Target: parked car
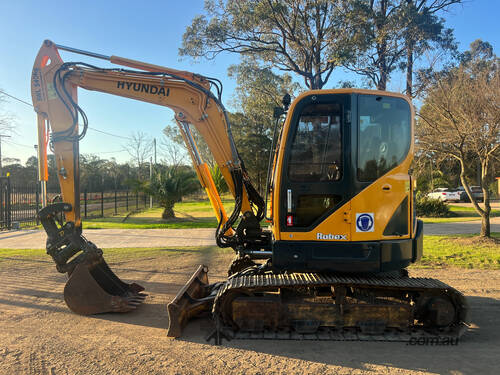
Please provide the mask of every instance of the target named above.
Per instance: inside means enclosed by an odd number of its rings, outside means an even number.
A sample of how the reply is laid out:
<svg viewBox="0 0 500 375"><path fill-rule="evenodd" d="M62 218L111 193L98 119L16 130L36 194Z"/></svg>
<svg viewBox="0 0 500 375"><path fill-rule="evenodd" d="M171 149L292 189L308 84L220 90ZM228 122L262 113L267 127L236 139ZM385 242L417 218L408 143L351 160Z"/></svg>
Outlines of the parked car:
<svg viewBox="0 0 500 375"><path fill-rule="evenodd" d="M484 195L480 186L472 186L470 187L472 195L478 202L483 202L484 200ZM456 188L460 195L460 201L463 202L470 202L470 200L463 186Z"/></svg>
<svg viewBox="0 0 500 375"><path fill-rule="evenodd" d="M456 191L452 191L447 188L439 188L437 189L436 189L432 192L427 194L427 197L434 199L438 199L442 201L449 202L459 202L460 200L460 194Z"/></svg>

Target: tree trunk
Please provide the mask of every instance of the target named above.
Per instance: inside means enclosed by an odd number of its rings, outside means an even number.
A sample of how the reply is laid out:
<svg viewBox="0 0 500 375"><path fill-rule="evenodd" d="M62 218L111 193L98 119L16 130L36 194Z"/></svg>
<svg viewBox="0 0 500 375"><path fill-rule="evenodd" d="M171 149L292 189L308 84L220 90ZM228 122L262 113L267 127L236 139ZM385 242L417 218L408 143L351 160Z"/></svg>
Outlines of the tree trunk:
<svg viewBox="0 0 500 375"><path fill-rule="evenodd" d="M406 83L406 95L410 97L411 98L413 94L412 87L413 89L413 46L412 44L409 40L407 43L407 62Z"/></svg>
<svg viewBox="0 0 500 375"><path fill-rule="evenodd" d="M490 200L490 196L488 188L489 179L488 178L488 168L489 160L487 156L481 163L481 184L483 193L484 211L484 216L482 216L482 220L481 231L480 236L485 237L490 237L491 234L490 229L490 217L491 209Z"/></svg>
<svg viewBox="0 0 500 375"><path fill-rule="evenodd" d="M476 211L481 217L482 222L480 236L483 237L490 237L490 211L489 196L487 192L484 196L485 210L481 209L475 197L473 196L468 183L465 177L465 162L463 158L459 160L461 168L460 176L460 180L472 204ZM483 192L485 190L483 186ZM486 203L487 198L488 202Z"/></svg>
<svg viewBox="0 0 500 375"><path fill-rule="evenodd" d="M387 66L387 41L385 37L377 44L377 64L379 72L379 80L377 84L377 89L384 91L386 90L387 81L388 77ZM388 0L382 0L380 3L380 15L383 15L385 21L387 14ZM377 30L382 33L384 25L385 23L381 22L376 25Z"/></svg>
<svg viewBox="0 0 500 375"><path fill-rule="evenodd" d="M380 79L377 85L377 90L385 91L386 90L387 76L384 70L382 68L380 71Z"/></svg>
<svg viewBox="0 0 500 375"><path fill-rule="evenodd" d="M485 213L483 217L482 215L481 225L481 229L480 236L483 237L490 237L491 234L490 229L490 215Z"/></svg>
<svg viewBox="0 0 500 375"><path fill-rule="evenodd" d="M163 220L164 219L168 219L175 218L175 214L173 209L174 205L175 204L167 204L164 208L162 215Z"/></svg>

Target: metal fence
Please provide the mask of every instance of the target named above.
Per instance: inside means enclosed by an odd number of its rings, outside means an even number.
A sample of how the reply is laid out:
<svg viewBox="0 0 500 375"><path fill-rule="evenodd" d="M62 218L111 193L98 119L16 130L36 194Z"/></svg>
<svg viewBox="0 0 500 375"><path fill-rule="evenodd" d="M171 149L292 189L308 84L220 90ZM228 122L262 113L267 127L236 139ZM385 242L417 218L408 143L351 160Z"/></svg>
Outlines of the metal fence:
<svg viewBox="0 0 500 375"><path fill-rule="evenodd" d="M10 223L11 218L10 211L11 213L10 202L10 180L6 177L0 177L0 229L7 228L11 228L11 221Z"/></svg>
<svg viewBox="0 0 500 375"><path fill-rule="evenodd" d="M141 192L134 192L126 190L128 191L94 192L84 192L80 197L81 215L85 218L91 218L111 216L117 214L141 209L149 207L149 197L145 194Z"/></svg>
<svg viewBox="0 0 500 375"><path fill-rule="evenodd" d="M17 229L21 227L30 227L38 225L37 213L41 206L41 202L38 183L33 182L32 184L22 185L13 184L8 177L0 177L0 230L11 229ZM107 217L149 207L149 196L141 192L134 192L128 191L115 191L85 192L80 194L80 211L83 218L92 218ZM56 201L60 195L59 192L49 192L47 197L49 202Z"/></svg>

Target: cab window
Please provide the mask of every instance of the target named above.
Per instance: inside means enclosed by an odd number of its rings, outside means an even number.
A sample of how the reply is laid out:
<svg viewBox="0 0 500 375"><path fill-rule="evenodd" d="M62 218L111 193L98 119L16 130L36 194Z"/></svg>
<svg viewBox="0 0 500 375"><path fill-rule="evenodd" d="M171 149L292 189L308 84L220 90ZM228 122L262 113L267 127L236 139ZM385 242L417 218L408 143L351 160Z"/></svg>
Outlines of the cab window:
<svg viewBox="0 0 500 375"><path fill-rule="evenodd" d="M288 176L291 182L304 182L337 181L342 178L341 105L336 103L330 104L311 104L304 107L299 118L292 144L290 152L290 158L288 164Z"/></svg>
<svg viewBox="0 0 500 375"><path fill-rule="evenodd" d="M358 134L357 175L359 181L374 181L401 163L405 158L409 150L411 138L411 112L408 102L401 98L388 97L371 95L360 95L358 103L358 117L359 130Z"/></svg>

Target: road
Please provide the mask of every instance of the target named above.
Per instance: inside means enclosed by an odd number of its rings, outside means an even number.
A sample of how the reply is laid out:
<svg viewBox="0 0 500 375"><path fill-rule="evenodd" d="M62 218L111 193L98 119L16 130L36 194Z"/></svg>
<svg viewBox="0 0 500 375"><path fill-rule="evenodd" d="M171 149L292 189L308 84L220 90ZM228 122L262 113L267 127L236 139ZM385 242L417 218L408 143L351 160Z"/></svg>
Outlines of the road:
<svg viewBox="0 0 500 375"><path fill-rule="evenodd" d="M476 221L461 222L447 223L430 223L424 224L424 234L433 235L440 235L463 234L472 234L480 232L481 225L481 221ZM491 232L500 232L500 217L495 217L490 219Z"/></svg>
<svg viewBox="0 0 500 375"><path fill-rule="evenodd" d="M208 246L215 245L214 233L216 229L204 228L196 229L86 229L84 233L85 237L102 248L152 247L173 246ZM45 248L46 235L43 230L0 231L0 248L24 249L23 248L41 249ZM481 224L479 220L468 222L424 224L424 234L430 235L470 233L479 233ZM491 218L491 232L500 232L500 217Z"/></svg>

